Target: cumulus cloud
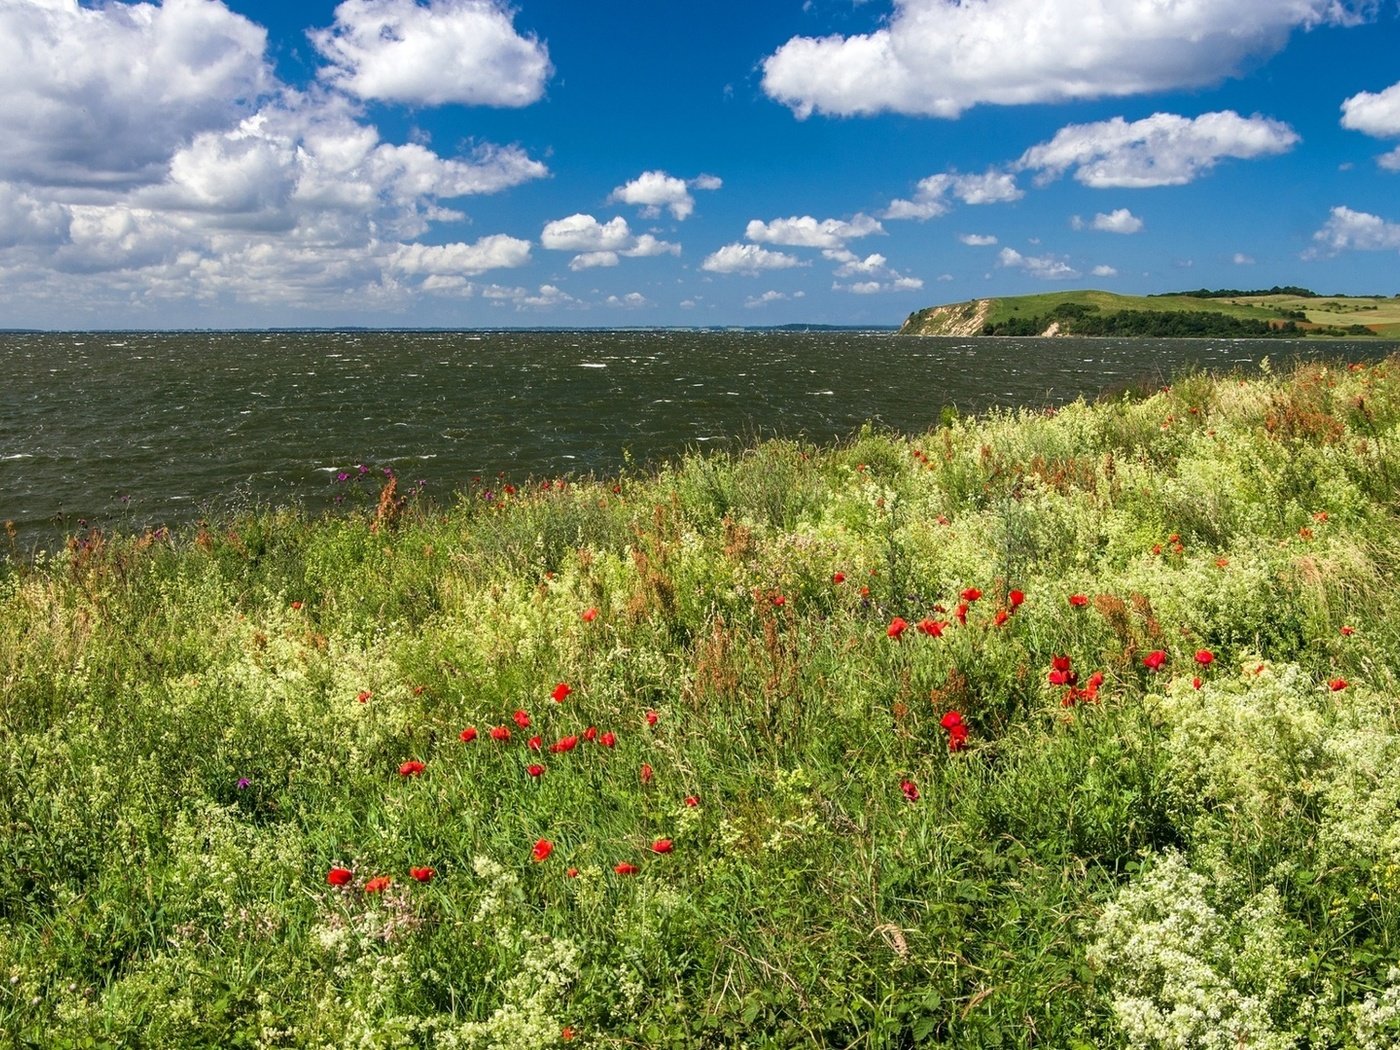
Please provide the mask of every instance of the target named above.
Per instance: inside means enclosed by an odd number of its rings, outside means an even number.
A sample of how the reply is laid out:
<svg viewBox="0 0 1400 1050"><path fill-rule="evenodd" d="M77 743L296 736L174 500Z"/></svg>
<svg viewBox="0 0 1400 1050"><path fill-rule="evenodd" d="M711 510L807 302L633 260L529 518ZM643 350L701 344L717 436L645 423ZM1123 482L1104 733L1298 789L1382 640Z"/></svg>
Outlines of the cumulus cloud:
<svg viewBox="0 0 1400 1050"><path fill-rule="evenodd" d="M492 235L480 239L472 245L460 242L442 245L404 244L391 255L391 265L406 274L452 275L477 275L491 270L521 267L530 261L531 242L505 235Z"/></svg>
<svg viewBox="0 0 1400 1050"><path fill-rule="evenodd" d="M1400 147L1399 147L1377 158L1377 161L1380 166L1391 171L1400 171Z"/></svg>
<svg viewBox="0 0 1400 1050"><path fill-rule="evenodd" d="M1374 0L1236 0L1232 4L1136 0L895 0L895 12L884 27L863 35L792 38L763 62L765 92L804 119L815 112L837 115L871 114L885 111L952 118L978 103L1009 105L1134 95L1212 84L1238 72L1247 61L1279 51L1295 29L1327 24L1354 24L1374 14Z"/></svg>
<svg viewBox="0 0 1400 1050"><path fill-rule="evenodd" d="M790 294L775 290L768 290L757 296L751 296L745 300L744 306L750 309L759 308L777 302L792 301L804 298L806 294L800 290Z"/></svg>
<svg viewBox="0 0 1400 1050"><path fill-rule="evenodd" d="M1343 127L1377 137L1400 136L1400 82L1378 93L1362 92L1347 99L1341 105L1343 115L1341 121Z"/></svg>
<svg viewBox="0 0 1400 1050"><path fill-rule="evenodd" d="M1117 276L1118 272L1114 267L1107 265L1097 265L1091 271L1094 276L1099 277L1113 277Z"/></svg>
<svg viewBox="0 0 1400 1050"><path fill-rule="evenodd" d="M1118 116L1107 121L1063 127L1051 140L1028 149L1019 160L1019 169L1039 171L1037 182L1051 182L1073 168L1075 180L1094 188L1138 188L1188 184L1226 158L1249 159L1288 152L1300 138L1287 124L1256 115L1246 118L1232 111L1221 111L1190 118L1161 112L1131 123Z"/></svg>
<svg viewBox="0 0 1400 1050"><path fill-rule="evenodd" d="M1308 257L1331 256L1345 250L1374 251L1400 250L1400 223L1389 222L1373 214L1353 210L1343 205L1331 209L1328 221L1312 236L1316 246L1307 253Z"/></svg>
<svg viewBox="0 0 1400 1050"><path fill-rule="evenodd" d="M964 244L970 246L992 246L998 244L998 238L994 235L962 234L958 239Z"/></svg>
<svg viewBox="0 0 1400 1050"><path fill-rule="evenodd" d="M580 253L570 262L570 269L576 271L599 267L610 267L618 265L620 257L646 257L666 254L679 255L680 245L660 240L650 234L634 235L625 219L619 216L601 224L593 215L580 213L545 224L541 236L541 244L545 249Z"/></svg>
<svg viewBox="0 0 1400 1050"><path fill-rule="evenodd" d="M1119 234L1134 234L1140 232L1144 227L1143 221L1138 217L1132 214L1129 209L1121 208L1109 213L1097 213L1090 225L1095 230Z"/></svg>
<svg viewBox="0 0 1400 1050"><path fill-rule="evenodd" d="M839 282L833 283L833 290L846 291L858 294L872 294L880 292L905 291L917 290L923 287L922 279L906 276L889 267L885 256L875 253L862 258L846 249L831 249L823 251L823 257L840 264L833 274L838 278L865 278L843 286Z"/></svg>
<svg viewBox="0 0 1400 1050"><path fill-rule="evenodd" d="M546 48L533 36L522 36L514 29L511 10L495 0L430 0L425 6L413 0L346 0L336 8L334 25L308 34L315 48L331 64L320 73L325 82L360 99L435 106L452 103L509 107L525 106L540 99L551 70Z"/></svg>
<svg viewBox="0 0 1400 1050"><path fill-rule="evenodd" d="M604 303L609 306L630 309L635 309L650 305L649 301L642 293L632 292L621 296L609 295Z"/></svg>
<svg viewBox="0 0 1400 1050"><path fill-rule="evenodd" d="M715 273L756 275L764 271L792 268L803 265L800 259L785 253L767 250L755 244L734 243L722 247L705 258L701 265L702 270Z"/></svg>
<svg viewBox="0 0 1400 1050"><path fill-rule="evenodd" d="M1032 276L1046 280L1060 280L1077 278L1081 275L1063 259L1055 256L1025 256L1014 249L1006 247L999 253L998 262L1001 267L1023 269Z"/></svg>
<svg viewBox="0 0 1400 1050"><path fill-rule="evenodd" d="M864 214L857 214L849 221L829 219L819 221L810 216L779 218L767 223L754 219L747 224L745 235L748 240L758 243L768 243L792 247L837 248L849 240L885 232L878 221Z"/></svg>
<svg viewBox="0 0 1400 1050"><path fill-rule="evenodd" d="M695 203L691 190L713 191L722 187L722 180L712 175L702 175L687 181L658 170L643 172L640 176L613 190L608 203L623 203L641 207L643 218L657 218L665 207L677 221L683 221L693 214Z"/></svg>
<svg viewBox="0 0 1400 1050"><path fill-rule="evenodd" d="M925 220L946 214L952 207L946 198L950 196L970 205L981 205L1019 200L1025 193L1017 186L1014 174L990 169L982 174L939 173L925 178L918 183L913 199L894 199L881 217L892 220L903 219Z"/></svg>
<svg viewBox="0 0 1400 1050"><path fill-rule="evenodd" d="M1236 265L1252 265L1256 262L1254 258L1242 252L1236 252L1232 257L1232 262Z"/></svg>

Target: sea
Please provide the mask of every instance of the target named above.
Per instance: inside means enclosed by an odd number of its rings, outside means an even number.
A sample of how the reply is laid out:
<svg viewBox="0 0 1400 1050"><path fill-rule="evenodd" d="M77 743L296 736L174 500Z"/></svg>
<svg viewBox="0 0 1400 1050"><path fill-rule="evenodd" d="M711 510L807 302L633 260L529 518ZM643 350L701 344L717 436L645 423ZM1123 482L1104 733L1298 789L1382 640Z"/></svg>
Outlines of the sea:
<svg viewBox="0 0 1400 1050"><path fill-rule="evenodd" d="M733 453L766 438L785 437L827 445L848 439L864 425L917 434L936 426L946 405L965 415L1000 408L1041 408L1162 384L1192 368L1256 373L1266 356L1276 370L1298 359L1344 362L1380 359L1397 348L1395 343L1232 340L918 338L881 331L267 331L0 333L0 519L19 548L52 547L87 529L143 531L259 507L298 505L312 514L334 509L368 479L393 471L402 487L445 502L484 486L649 469L690 453Z"/></svg>

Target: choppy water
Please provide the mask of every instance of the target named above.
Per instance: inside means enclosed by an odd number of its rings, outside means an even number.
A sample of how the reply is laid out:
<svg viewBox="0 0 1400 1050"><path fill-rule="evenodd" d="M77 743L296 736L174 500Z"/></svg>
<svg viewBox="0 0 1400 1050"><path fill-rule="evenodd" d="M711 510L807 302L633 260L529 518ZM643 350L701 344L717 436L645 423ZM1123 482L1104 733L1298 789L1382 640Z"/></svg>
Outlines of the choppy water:
<svg viewBox="0 0 1400 1050"><path fill-rule="evenodd" d="M1164 378L1187 365L1246 369L1268 354L1275 362L1297 355L1355 360L1380 356L1394 345L1257 341L916 339L882 333L548 332L358 332L0 334L0 519L15 522L24 543L45 543L87 524L132 528L181 522L234 505L296 502L318 510L346 489L336 477L360 464L390 468L439 497L504 471L511 479L619 470L627 453L642 466L693 448L735 447L775 434L828 441L848 436L866 421L917 432L936 424L941 406L949 403L965 413L1001 406L1057 404L1142 378Z"/></svg>

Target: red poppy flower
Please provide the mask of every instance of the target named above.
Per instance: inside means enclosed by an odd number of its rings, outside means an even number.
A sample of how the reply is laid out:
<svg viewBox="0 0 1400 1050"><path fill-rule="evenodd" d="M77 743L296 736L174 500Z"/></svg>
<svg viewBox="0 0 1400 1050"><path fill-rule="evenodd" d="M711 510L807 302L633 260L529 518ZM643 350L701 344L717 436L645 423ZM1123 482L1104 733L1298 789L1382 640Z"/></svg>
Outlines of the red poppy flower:
<svg viewBox="0 0 1400 1050"><path fill-rule="evenodd" d="M1008 621L1010 615L1006 609L998 609L998 610L994 618L994 626L1001 627Z"/></svg>
<svg viewBox="0 0 1400 1050"><path fill-rule="evenodd" d="M566 877L573 878L577 878L579 873L577 867L570 867L565 870Z"/></svg>
<svg viewBox="0 0 1400 1050"><path fill-rule="evenodd" d="M1008 595L1008 602L1011 609L1013 610L1019 607L1024 602L1025 598L1024 593L1019 590L1011 590Z"/></svg>
<svg viewBox="0 0 1400 1050"><path fill-rule="evenodd" d="M553 844L548 840L540 837L534 845L531 856L533 862L538 863L542 862L548 858L554 849Z"/></svg>
<svg viewBox="0 0 1400 1050"><path fill-rule="evenodd" d="M965 725L960 723L950 728L948 747L950 752L955 752L964 749L969 735L969 731Z"/></svg>
<svg viewBox="0 0 1400 1050"><path fill-rule="evenodd" d="M1097 691L1103 683L1105 679L1103 672L1097 671L1090 676L1083 691L1086 698L1092 700L1096 698Z"/></svg>
<svg viewBox="0 0 1400 1050"><path fill-rule="evenodd" d="M489 735L493 741L502 742L509 741L511 734L508 728L504 726L496 726L490 730Z"/></svg>
<svg viewBox="0 0 1400 1050"><path fill-rule="evenodd" d="M961 625L965 626L970 605L966 602L962 602L954 609L954 615Z"/></svg>
<svg viewBox="0 0 1400 1050"><path fill-rule="evenodd" d="M1209 665L1214 662L1215 656L1211 651L1206 649L1201 649L1195 652L1194 658L1197 663L1204 667Z"/></svg>
<svg viewBox="0 0 1400 1050"><path fill-rule="evenodd" d="M1201 677L1194 677L1192 680L1193 689L1198 690L1202 688L1203 683Z"/></svg>
<svg viewBox="0 0 1400 1050"><path fill-rule="evenodd" d="M659 838L650 847L653 852L659 854L666 854L672 852L673 848L673 844L672 840L665 838Z"/></svg>
<svg viewBox="0 0 1400 1050"><path fill-rule="evenodd" d="M645 717L647 724L652 726L656 725L659 718L659 716L657 712L653 710L648 710L645 715Z"/></svg>
<svg viewBox="0 0 1400 1050"><path fill-rule="evenodd" d="M583 739L588 742L592 742L597 738L598 734L596 727L589 725L583 733Z"/></svg>
<svg viewBox="0 0 1400 1050"><path fill-rule="evenodd" d="M911 781L906 779L900 782L900 788L906 799L911 803L917 801L919 797L919 791L916 785Z"/></svg>
<svg viewBox="0 0 1400 1050"><path fill-rule="evenodd" d="M640 870L637 866L626 862L622 862L614 866L615 873L621 875L631 875L635 874Z"/></svg>
<svg viewBox="0 0 1400 1050"><path fill-rule="evenodd" d="M639 776L642 783L650 783L653 778L653 768L647 763L643 763L640 768Z"/></svg>
<svg viewBox="0 0 1400 1050"><path fill-rule="evenodd" d="M327 881L330 885L338 887L347 885L353 880L353 871L342 867L332 867L327 874Z"/></svg>
<svg viewBox="0 0 1400 1050"><path fill-rule="evenodd" d="M584 622L589 623L593 622L598 617L598 611L596 607L590 607L581 614L581 618Z"/></svg>
<svg viewBox="0 0 1400 1050"><path fill-rule="evenodd" d="M527 742L529 749L537 752L541 750L542 746L542 736L537 734L537 735L531 737Z"/></svg>
<svg viewBox="0 0 1400 1050"><path fill-rule="evenodd" d="M896 616L892 620L887 629L887 637L898 640L908 627L907 623L902 617Z"/></svg>
<svg viewBox="0 0 1400 1050"><path fill-rule="evenodd" d="M469 743L477 739L478 735L477 728L469 726L463 729L459 735L460 740L465 743Z"/></svg>
<svg viewBox="0 0 1400 1050"><path fill-rule="evenodd" d="M386 876L379 876L369 880L364 887L364 891L371 894L380 892L388 888L392 881L390 877Z"/></svg>
<svg viewBox="0 0 1400 1050"><path fill-rule="evenodd" d="M684 800L685 805L691 807L695 807L699 805L700 801L699 797L695 795L689 795Z"/></svg>
<svg viewBox="0 0 1400 1050"><path fill-rule="evenodd" d="M1081 608L1088 605L1089 600L1087 596L1081 593L1077 593L1069 596L1068 600L1070 605L1076 608Z"/></svg>
<svg viewBox="0 0 1400 1050"><path fill-rule="evenodd" d="M771 603L775 606L779 607L784 606L786 601L785 596L781 594L776 594L771 599Z"/></svg>
<svg viewBox="0 0 1400 1050"><path fill-rule="evenodd" d="M833 574L832 579L833 584L838 584L844 583L846 578L843 572L838 571Z"/></svg>
<svg viewBox="0 0 1400 1050"><path fill-rule="evenodd" d="M571 1026L562 1026L561 1033L561 1039L565 1041L573 1040L575 1033Z"/></svg>
<svg viewBox="0 0 1400 1050"><path fill-rule="evenodd" d="M562 702L573 692L572 688L566 683L561 682L555 686L551 694L552 699L556 702Z"/></svg>
<svg viewBox="0 0 1400 1050"><path fill-rule="evenodd" d="M519 709L514 712L512 717L517 726L522 729L528 728L531 723L530 716L523 710Z"/></svg>
<svg viewBox="0 0 1400 1050"><path fill-rule="evenodd" d="M577 746L580 738L576 735L572 735L564 738L551 745L549 749L551 753L559 753L571 751Z"/></svg>
<svg viewBox="0 0 1400 1050"><path fill-rule="evenodd" d="M545 771L545 766L538 764L532 764L526 767L527 774L533 778L537 778L543 775Z"/></svg>
<svg viewBox="0 0 1400 1050"><path fill-rule="evenodd" d="M1334 692L1346 689L1349 683L1344 678L1336 678L1329 681L1329 689Z"/></svg>
<svg viewBox="0 0 1400 1050"><path fill-rule="evenodd" d="M428 867L413 867L409 869L412 878L419 882L424 883L430 882L435 877L435 869Z"/></svg>
<svg viewBox="0 0 1400 1050"><path fill-rule="evenodd" d="M1355 627L1344 625L1340 627L1340 633L1344 636L1352 636L1355 632Z"/></svg>
<svg viewBox="0 0 1400 1050"><path fill-rule="evenodd" d="M292 610L296 611L300 611L303 607L303 602L300 600L295 600L291 602L291 606Z"/></svg>
<svg viewBox="0 0 1400 1050"><path fill-rule="evenodd" d="M401 776L408 777L421 775L425 768L425 763L415 760L409 760L401 764L398 771Z"/></svg>
<svg viewBox="0 0 1400 1050"><path fill-rule="evenodd" d="M1162 650L1154 650L1144 657L1143 663L1149 670L1156 671L1161 669L1167 658L1166 652Z"/></svg>
<svg viewBox="0 0 1400 1050"><path fill-rule="evenodd" d="M963 724L962 717L958 711L954 710L945 714L942 718L940 723L944 729L951 730L955 727Z"/></svg>
<svg viewBox="0 0 1400 1050"><path fill-rule="evenodd" d="M960 596L963 601L970 603L979 600L982 595L981 591L974 587L969 587L961 592Z"/></svg>
<svg viewBox="0 0 1400 1050"><path fill-rule="evenodd" d="M611 731L603 733L597 740L603 746L610 748L615 747L616 741L615 734Z"/></svg>
<svg viewBox="0 0 1400 1050"><path fill-rule="evenodd" d="M373 695L372 691L366 690L361 690L357 695L358 702L365 703L371 699Z"/></svg>

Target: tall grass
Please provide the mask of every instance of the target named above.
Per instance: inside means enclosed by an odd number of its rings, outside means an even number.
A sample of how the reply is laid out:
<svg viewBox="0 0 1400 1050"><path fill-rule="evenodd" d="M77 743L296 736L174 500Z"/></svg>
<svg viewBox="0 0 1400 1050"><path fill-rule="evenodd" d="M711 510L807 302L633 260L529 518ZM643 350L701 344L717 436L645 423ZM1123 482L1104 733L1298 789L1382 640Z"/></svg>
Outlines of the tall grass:
<svg viewBox="0 0 1400 1050"><path fill-rule="evenodd" d="M76 537L66 550L0 567L0 1031L15 1046L632 1047L1387 1047L1400 1039L1400 731L1397 726L1400 360L1362 369L1307 368L1257 380L1189 374L1166 389L1060 409L957 419L912 438L870 430L834 449L771 441L743 453L690 457L654 473L470 491L449 507L388 505L315 521L288 510L250 513L183 533Z"/></svg>

